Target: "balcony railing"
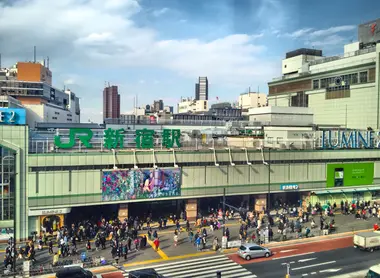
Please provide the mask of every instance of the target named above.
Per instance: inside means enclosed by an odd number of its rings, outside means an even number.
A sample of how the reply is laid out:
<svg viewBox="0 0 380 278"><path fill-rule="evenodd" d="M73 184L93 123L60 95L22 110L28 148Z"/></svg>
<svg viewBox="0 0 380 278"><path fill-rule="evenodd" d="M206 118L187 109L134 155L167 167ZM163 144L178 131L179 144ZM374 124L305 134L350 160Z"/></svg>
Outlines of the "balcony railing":
<svg viewBox="0 0 380 278"><path fill-rule="evenodd" d="M278 142L251 137L226 137L214 138L191 138L180 141L180 149L175 144L173 149L186 150L207 150L211 148L218 149L223 149L227 148L234 149L240 149L244 148L251 149L259 149L262 147L268 147L280 150L308 150L321 148L321 143L319 139L282 140ZM111 152L111 150L104 147L104 138L94 138L91 142L93 148L87 148L77 139L74 147L70 149L65 149L57 148L54 143L54 139L39 140L31 139L29 142L29 153L61 153L84 152ZM120 144L115 148L124 151L131 151L134 149L138 149L134 138L125 138L123 142L123 148L119 148ZM162 138L154 138L153 143L153 148L156 150L169 150L163 143ZM149 150L149 148L144 150Z"/></svg>

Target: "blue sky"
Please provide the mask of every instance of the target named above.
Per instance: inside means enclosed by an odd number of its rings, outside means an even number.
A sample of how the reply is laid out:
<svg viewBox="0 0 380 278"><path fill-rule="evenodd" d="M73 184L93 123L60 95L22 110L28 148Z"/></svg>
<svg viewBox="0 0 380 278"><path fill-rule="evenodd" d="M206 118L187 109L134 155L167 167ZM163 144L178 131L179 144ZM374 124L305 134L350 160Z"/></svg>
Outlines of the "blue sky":
<svg viewBox="0 0 380 278"><path fill-rule="evenodd" d="M37 45L38 58L50 57L54 85L59 88L68 87L81 97L82 121L102 122L102 90L106 81L119 86L122 104L121 112L132 111L134 95L138 95L140 106L152 103L154 99L163 99L166 104L175 106L181 96L194 96L194 83L199 76L209 76L209 86L210 102L215 102L217 95L221 101L236 101L239 94L250 88L254 91L268 92L267 82L280 74L282 60L286 52L303 47L312 47L323 50L325 56L342 53L344 44L357 40L357 25L379 17L380 1L362 0L317 1L297 0L142 0L26 0L8 1L0 0L0 49L3 66L10 66L18 61L31 60L33 55L33 46Z"/></svg>

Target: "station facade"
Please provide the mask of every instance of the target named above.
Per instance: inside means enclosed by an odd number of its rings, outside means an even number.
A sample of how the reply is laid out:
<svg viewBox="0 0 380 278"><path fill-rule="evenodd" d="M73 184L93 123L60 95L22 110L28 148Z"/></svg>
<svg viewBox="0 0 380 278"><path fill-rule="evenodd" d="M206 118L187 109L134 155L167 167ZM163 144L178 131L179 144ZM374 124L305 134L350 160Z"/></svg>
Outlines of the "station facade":
<svg viewBox="0 0 380 278"><path fill-rule="evenodd" d="M102 139L106 148L102 149L94 148L93 137L86 144L86 130L73 129L79 133L71 143L70 131L67 138L54 137L56 148L41 152L30 152L31 143L28 126L2 125L0 129L2 152L2 217L0 222L2 233L16 224L16 238L23 239L29 237L33 231L38 233L47 228L55 230L62 226L70 216L84 214L87 207L93 214L96 209L109 207L117 217L124 218L152 207L156 204L154 211L168 209L175 213L179 210L186 211L188 219L194 219L202 207L220 205L220 200L224 193L237 206L242 202L251 209L261 210L267 206L268 192L270 192L271 208L276 207L276 202L289 200L300 205L334 202L377 199L380 189L380 161L378 148L362 148L358 145L347 145L343 148L300 150L284 150L228 147L216 145L193 148L178 148L175 141L166 146L158 148L143 138L135 148L127 147ZM73 148L81 142L83 147L79 150ZM175 132L169 132L172 137L176 136ZM363 141L365 135L360 135Z"/></svg>

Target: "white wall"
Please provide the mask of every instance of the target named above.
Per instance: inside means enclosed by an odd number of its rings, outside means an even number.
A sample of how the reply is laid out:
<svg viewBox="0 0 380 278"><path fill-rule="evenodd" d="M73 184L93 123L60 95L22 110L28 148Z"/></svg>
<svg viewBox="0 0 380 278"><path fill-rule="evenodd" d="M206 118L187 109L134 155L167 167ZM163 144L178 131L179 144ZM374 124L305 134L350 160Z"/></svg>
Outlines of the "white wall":
<svg viewBox="0 0 380 278"><path fill-rule="evenodd" d="M204 112L208 111L208 101L204 100L192 100L188 101L183 101L179 103L178 104L178 113L197 112Z"/></svg>
<svg viewBox="0 0 380 278"><path fill-rule="evenodd" d="M30 104L25 105L27 116L27 123L30 127L34 128L36 122L62 123L79 123L80 117L73 112L66 110L61 109L51 106L43 104L34 105Z"/></svg>
<svg viewBox="0 0 380 278"><path fill-rule="evenodd" d="M309 93L309 107L313 110L315 123L322 125L340 125L345 127L347 122L347 128L360 129L368 127L376 128L377 124L377 96L374 83L351 85L350 97L344 98L326 100L324 90L320 90L315 93Z"/></svg>
<svg viewBox="0 0 380 278"><path fill-rule="evenodd" d="M251 92L252 93L248 93L242 94L239 96L238 103L239 108L245 109L261 107L266 106L267 102L267 95L263 93L259 93Z"/></svg>
<svg viewBox="0 0 380 278"><path fill-rule="evenodd" d="M376 52L371 52L369 53L363 54L355 56L342 58L341 59L332 61L310 66L311 75L312 74L319 73L332 70L336 70L343 69L349 67L360 66L367 63L372 63L376 61Z"/></svg>
<svg viewBox="0 0 380 278"><path fill-rule="evenodd" d="M312 61L323 58L319 56L303 55L299 55L294 57L282 60L282 73L283 75L296 72L299 73L303 72L304 67L303 66L308 62ZM305 68L308 69L308 67Z"/></svg>

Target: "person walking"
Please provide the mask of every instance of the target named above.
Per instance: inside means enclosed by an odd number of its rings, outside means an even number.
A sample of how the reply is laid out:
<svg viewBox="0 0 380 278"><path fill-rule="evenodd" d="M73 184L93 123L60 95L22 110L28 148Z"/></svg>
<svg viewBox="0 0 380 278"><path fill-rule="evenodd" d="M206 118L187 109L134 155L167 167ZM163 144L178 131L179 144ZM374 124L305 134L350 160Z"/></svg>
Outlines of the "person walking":
<svg viewBox="0 0 380 278"><path fill-rule="evenodd" d="M188 235L190 243L192 243L194 234L193 233L192 229L190 228L188 232Z"/></svg>
<svg viewBox="0 0 380 278"><path fill-rule="evenodd" d="M202 237L198 236L195 241L196 247L197 245L197 250L200 251L201 238Z"/></svg>
<svg viewBox="0 0 380 278"><path fill-rule="evenodd" d="M158 237L154 239L153 243L155 247L155 251L158 251L160 242L159 241Z"/></svg>
<svg viewBox="0 0 380 278"><path fill-rule="evenodd" d="M126 261L127 261L128 252L128 248L126 243L125 245L122 245L122 250L125 262Z"/></svg>
<svg viewBox="0 0 380 278"><path fill-rule="evenodd" d="M174 241L174 246L177 247L178 239L178 235L176 234L174 234L174 239L173 237Z"/></svg>
<svg viewBox="0 0 380 278"><path fill-rule="evenodd" d="M50 239L48 247L49 247L49 254L53 254L54 253L53 250L53 243L51 239Z"/></svg>

